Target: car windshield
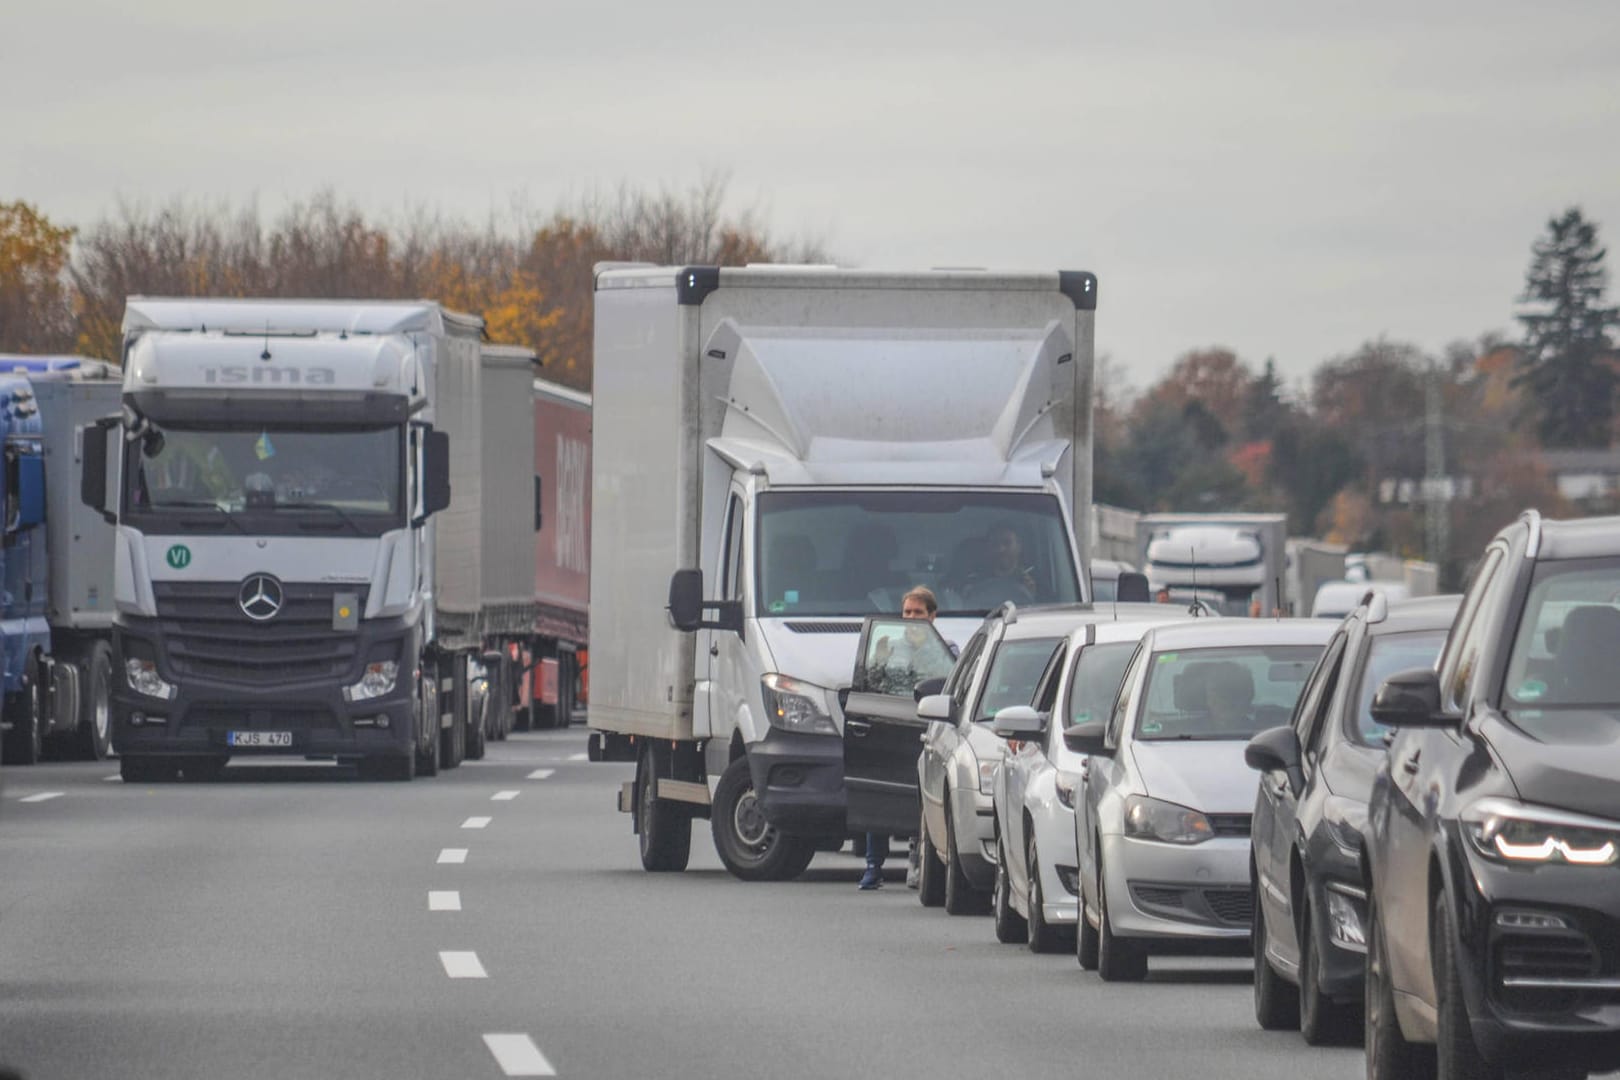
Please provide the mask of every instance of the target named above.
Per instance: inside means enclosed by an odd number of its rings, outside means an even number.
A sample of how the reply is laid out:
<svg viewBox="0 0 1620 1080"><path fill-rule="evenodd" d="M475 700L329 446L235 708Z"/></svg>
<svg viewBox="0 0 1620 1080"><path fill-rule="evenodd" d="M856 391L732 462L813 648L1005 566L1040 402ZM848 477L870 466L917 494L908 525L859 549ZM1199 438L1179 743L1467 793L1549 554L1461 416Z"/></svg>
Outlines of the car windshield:
<svg viewBox="0 0 1620 1080"><path fill-rule="evenodd" d="M204 510L227 516L294 513L312 510L336 520L338 526L363 520L368 530L399 522L402 512L402 428L394 426L334 430L236 424L229 426L165 427L158 436L134 440L128 452L125 493L127 512L138 515L182 515Z"/></svg>
<svg viewBox="0 0 1620 1080"><path fill-rule="evenodd" d="M852 691L911 697L918 682L948 676L955 662L953 653L930 620L893 618L872 620L852 684Z"/></svg>
<svg viewBox="0 0 1620 1080"><path fill-rule="evenodd" d="M1059 500L1044 494L960 491L854 492L766 492L759 497L757 564L757 609L760 616L856 616L900 610L903 594L916 585L928 586L939 600L939 615L983 615L1008 600L1018 604L1078 602L1082 597Z"/></svg>
<svg viewBox="0 0 1620 1080"><path fill-rule="evenodd" d="M1322 651L1322 646L1255 646L1185 649L1154 654L1150 664L1144 702L1135 733L1140 740L1245 740L1262 730L1288 722L1310 670Z"/></svg>
<svg viewBox="0 0 1620 1080"><path fill-rule="evenodd" d="M992 659L975 720L982 722L992 721L1000 710L1009 707L1030 705L1038 683L1060 641L1054 637L1002 642Z"/></svg>
<svg viewBox="0 0 1620 1080"><path fill-rule="evenodd" d="M1106 721L1112 709L1127 666L1137 646L1134 642L1089 645L1079 652L1071 679L1068 718L1069 726L1095 720Z"/></svg>
<svg viewBox="0 0 1620 1080"><path fill-rule="evenodd" d="M1620 558L1547 561L1537 567L1509 662L1503 696L1504 709L1516 723L1541 738L1584 738L1595 728L1613 725L1620 705L1620 663L1616 663L1616 650L1620 643Z"/></svg>
<svg viewBox="0 0 1620 1080"><path fill-rule="evenodd" d="M1433 667L1446 637L1445 630L1426 630L1384 635L1374 639L1366 661L1358 689L1357 708L1351 719L1350 735L1365 746L1383 747L1385 733L1389 730L1372 719L1371 710L1373 699L1380 685L1393 674L1416 668Z"/></svg>

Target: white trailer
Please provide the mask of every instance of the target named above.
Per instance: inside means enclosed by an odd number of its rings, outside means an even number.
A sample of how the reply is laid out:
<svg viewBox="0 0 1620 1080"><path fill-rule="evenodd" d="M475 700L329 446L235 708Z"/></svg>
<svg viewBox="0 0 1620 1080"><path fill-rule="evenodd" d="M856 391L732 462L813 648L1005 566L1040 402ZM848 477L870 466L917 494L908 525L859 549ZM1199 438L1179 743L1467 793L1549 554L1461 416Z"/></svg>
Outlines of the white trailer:
<svg viewBox="0 0 1620 1080"><path fill-rule="evenodd" d="M819 845L843 837L845 826L842 692L850 683L863 616L899 612L903 593L919 584L936 592L944 635L964 643L986 611L1004 602L1074 602L1088 599L1085 550L1089 529L1095 277L1084 273L874 272L802 267L604 269L596 281L590 627L592 753L639 763L636 778L621 792L619 808L632 813L645 869L685 868L693 817L709 817L721 860L737 876L762 880L797 876Z"/></svg>

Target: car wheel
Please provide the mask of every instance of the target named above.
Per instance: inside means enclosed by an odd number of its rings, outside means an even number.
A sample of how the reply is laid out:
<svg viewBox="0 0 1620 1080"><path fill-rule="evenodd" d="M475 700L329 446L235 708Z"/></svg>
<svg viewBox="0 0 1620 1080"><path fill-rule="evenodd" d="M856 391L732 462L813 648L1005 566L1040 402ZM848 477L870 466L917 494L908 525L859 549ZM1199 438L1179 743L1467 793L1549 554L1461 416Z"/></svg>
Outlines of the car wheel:
<svg viewBox="0 0 1620 1080"><path fill-rule="evenodd" d="M1026 861L1029 877L1028 906L1028 948L1035 953L1050 953L1059 951L1063 944L1058 930L1046 921L1044 914L1044 889L1041 881L1038 851L1034 836L1032 831L1026 841Z"/></svg>
<svg viewBox="0 0 1620 1080"><path fill-rule="evenodd" d="M945 868L934 848L928 833L926 815L920 816L918 845L919 849L919 900L924 907L941 907L945 900Z"/></svg>
<svg viewBox="0 0 1620 1080"><path fill-rule="evenodd" d="M946 857L944 863L944 908L949 915L963 915L980 913L982 899L967 877L962 865L955 834L954 817L949 807L949 797L947 797L946 824Z"/></svg>
<svg viewBox="0 0 1620 1080"><path fill-rule="evenodd" d="M1007 869L1008 854L997 833L997 865L993 899L993 911L996 937L999 942L1007 944L1024 943L1028 938L1028 925L1024 917L1020 916L1010 903L1010 879Z"/></svg>
<svg viewBox="0 0 1620 1080"><path fill-rule="evenodd" d="M784 835L772 826L765 817L752 784L752 777L746 757L740 757L730 763L717 785L711 810L711 826L717 851L722 861L733 875L743 881L785 881L798 877L808 866L817 849L812 839ZM671 805L660 799L663 806Z"/></svg>
<svg viewBox="0 0 1620 1080"><path fill-rule="evenodd" d="M1432 1056L1405 1038L1395 1012L1394 991L1389 979L1389 967L1378 905L1369 891L1368 920L1368 955L1364 993L1364 1036L1367 1080L1432 1080L1435 1075L1435 1062Z"/></svg>
<svg viewBox="0 0 1620 1080"><path fill-rule="evenodd" d="M1285 980L1273 967L1267 955L1269 934L1263 903L1257 888L1252 918L1253 980L1253 996L1256 1021L1263 1030L1281 1030L1297 1028L1300 1023L1299 997L1297 988Z"/></svg>
<svg viewBox="0 0 1620 1080"><path fill-rule="evenodd" d="M1076 950L1077 961L1082 970L1093 971L1097 970L1099 959L1099 931L1089 922L1087 906L1082 897L1079 903Z"/></svg>
<svg viewBox="0 0 1620 1080"><path fill-rule="evenodd" d="M1315 938L1317 924L1312 906L1307 899L1300 932L1300 949L1299 1020L1301 1033L1307 1044L1313 1046L1336 1045L1352 1045L1362 1036L1361 1019L1354 1006L1332 1000L1321 992L1321 953Z"/></svg>
<svg viewBox="0 0 1620 1080"><path fill-rule="evenodd" d="M1455 953L1456 949L1450 925L1449 906L1443 891L1435 898L1431 924L1435 986L1437 991L1437 1040L1436 1047L1438 1080L1503 1080L1504 1070L1484 1059L1473 1036L1470 1019L1463 994Z"/></svg>
<svg viewBox="0 0 1620 1080"><path fill-rule="evenodd" d="M1110 917L1105 881L1099 855L1098 896L1100 926L1099 930L1098 973L1104 981L1114 982L1141 981L1147 974L1147 956L1141 947L1119 937L1114 932Z"/></svg>

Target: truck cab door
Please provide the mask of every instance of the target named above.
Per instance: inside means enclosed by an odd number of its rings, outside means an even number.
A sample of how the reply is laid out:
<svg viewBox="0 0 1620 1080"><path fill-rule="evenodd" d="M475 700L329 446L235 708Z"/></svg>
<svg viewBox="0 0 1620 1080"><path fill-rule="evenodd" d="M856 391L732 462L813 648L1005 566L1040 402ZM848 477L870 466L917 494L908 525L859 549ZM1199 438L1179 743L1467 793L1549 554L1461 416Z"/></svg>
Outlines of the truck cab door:
<svg viewBox="0 0 1620 1080"><path fill-rule="evenodd" d="M756 673L752 674L742 633L733 630L707 629L700 634L697 669L707 674L707 680L701 680L694 702L694 729L713 738L729 739L742 709L758 698L759 686ZM715 571L710 579L715 582L715 600L743 599L747 593L745 574L746 503L740 492L734 490L730 496Z"/></svg>
<svg viewBox="0 0 1620 1080"><path fill-rule="evenodd" d="M928 722L918 717L915 689L924 680L946 678L955 662L948 646L930 622L893 616L868 616L863 625L850 692L845 702L844 763L847 826L851 832L866 831L908 836L915 831L919 818L917 761Z"/></svg>

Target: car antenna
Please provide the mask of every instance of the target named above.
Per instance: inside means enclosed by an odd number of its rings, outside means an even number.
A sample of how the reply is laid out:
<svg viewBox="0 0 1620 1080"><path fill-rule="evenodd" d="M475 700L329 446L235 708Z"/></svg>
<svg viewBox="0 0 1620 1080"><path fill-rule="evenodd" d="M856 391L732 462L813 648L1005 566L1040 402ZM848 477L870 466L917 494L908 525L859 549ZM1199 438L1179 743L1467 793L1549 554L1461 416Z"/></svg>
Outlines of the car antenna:
<svg viewBox="0 0 1620 1080"><path fill-rule="evenodd" d="M1283 617L1282 606L1283 608L1282 596L1281 581L1280 577L1274 577L1274 587L1276 599L1276 603L1274 609L1275 618L1280 622Z"/></svg>

